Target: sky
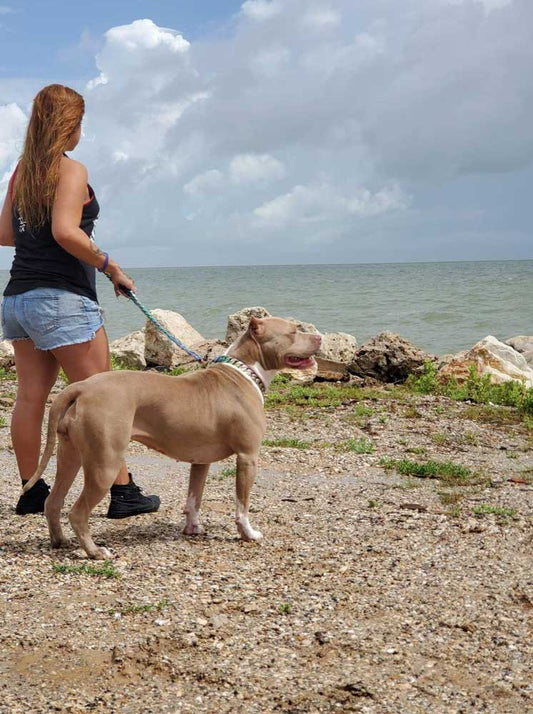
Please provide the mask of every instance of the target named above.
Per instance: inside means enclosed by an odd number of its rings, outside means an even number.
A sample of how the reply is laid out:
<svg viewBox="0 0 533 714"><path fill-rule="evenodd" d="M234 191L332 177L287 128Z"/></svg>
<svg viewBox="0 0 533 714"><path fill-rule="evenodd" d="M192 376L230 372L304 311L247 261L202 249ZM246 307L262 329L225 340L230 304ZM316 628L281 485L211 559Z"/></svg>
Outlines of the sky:
<svg viewBox="0 0 533 714"><path fill-rule="evenodd" d="M71 156L85 164L101 207L96 243L125 267L161 266L388 262L533 259L530 193L533 182L533 5L531 0L327 0L98 0L87 3L58 0L0 0L0 199L21 151L33 96L43 86L57 81L81 91L86 102L82 141ZM0 250L0 268L10 267L10 249Z"/></svg>

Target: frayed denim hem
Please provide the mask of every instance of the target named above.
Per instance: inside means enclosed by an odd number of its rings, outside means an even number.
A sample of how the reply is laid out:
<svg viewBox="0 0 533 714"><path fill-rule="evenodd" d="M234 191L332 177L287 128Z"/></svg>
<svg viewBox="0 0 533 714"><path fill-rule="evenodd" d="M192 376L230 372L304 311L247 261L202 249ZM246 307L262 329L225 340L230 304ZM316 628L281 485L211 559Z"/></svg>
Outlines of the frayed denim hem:
<svg viewBox="0 0 533 714"><path fill-rule="evenodd" d="M44 348L35 345L35 349L42 351L49 351L64 347L72 346L77 344L81 344L92 341L94 340L98 331L104 327L104 323L103 323L91 333L90 337L84 337L80 339L64 343L59 344Z"/></svg>

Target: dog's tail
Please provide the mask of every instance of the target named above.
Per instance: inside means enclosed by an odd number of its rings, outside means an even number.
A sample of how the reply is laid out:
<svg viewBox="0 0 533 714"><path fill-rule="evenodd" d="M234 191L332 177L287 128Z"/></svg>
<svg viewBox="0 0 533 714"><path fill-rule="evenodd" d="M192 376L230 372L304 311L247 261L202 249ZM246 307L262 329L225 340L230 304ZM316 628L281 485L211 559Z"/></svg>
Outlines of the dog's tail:
<svg viewBox="0 0 533 714"><path fill-rule="evenodd" d="M23 486L23 493L27 492L39 479L42 475L53 453L55 445L59 422L65 415L70 406L74 403L82 391L81 383L74 383L63 390L55 399L50 409L48 421L47 435L47 439L44 451L39 464L35 473L27 483Z"/></svg>

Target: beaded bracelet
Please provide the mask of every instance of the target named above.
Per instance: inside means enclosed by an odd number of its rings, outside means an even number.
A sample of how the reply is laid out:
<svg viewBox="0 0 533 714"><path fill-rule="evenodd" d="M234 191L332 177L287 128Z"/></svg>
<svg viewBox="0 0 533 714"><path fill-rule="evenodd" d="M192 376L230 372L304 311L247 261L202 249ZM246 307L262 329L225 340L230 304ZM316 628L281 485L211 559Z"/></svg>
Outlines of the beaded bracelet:
<svg viewBox="0 0 533 714"><path fill-rule="evenodd" d="M106 270L108 266L109 260L109 254L105 252L104 253L105 256L104 261L102 267L98 268L98 271L104 273L105 273Z"/></svg>

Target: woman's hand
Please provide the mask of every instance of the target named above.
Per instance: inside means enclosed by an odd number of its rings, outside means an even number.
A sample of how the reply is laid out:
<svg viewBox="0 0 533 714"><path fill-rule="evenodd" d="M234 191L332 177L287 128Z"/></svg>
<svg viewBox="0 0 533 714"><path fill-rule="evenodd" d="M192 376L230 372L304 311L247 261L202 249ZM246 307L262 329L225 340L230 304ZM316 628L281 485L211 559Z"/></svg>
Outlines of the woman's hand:
<svg viewBox="0 0 533 714"><path fill-rule="evenodd" d="M114 285L115 295L118 297L123 294L121 288L135 292L135 285L133 280L125 273L122 270L119 265L113 262L113 263L109 265L106 271Z"/></svg>

